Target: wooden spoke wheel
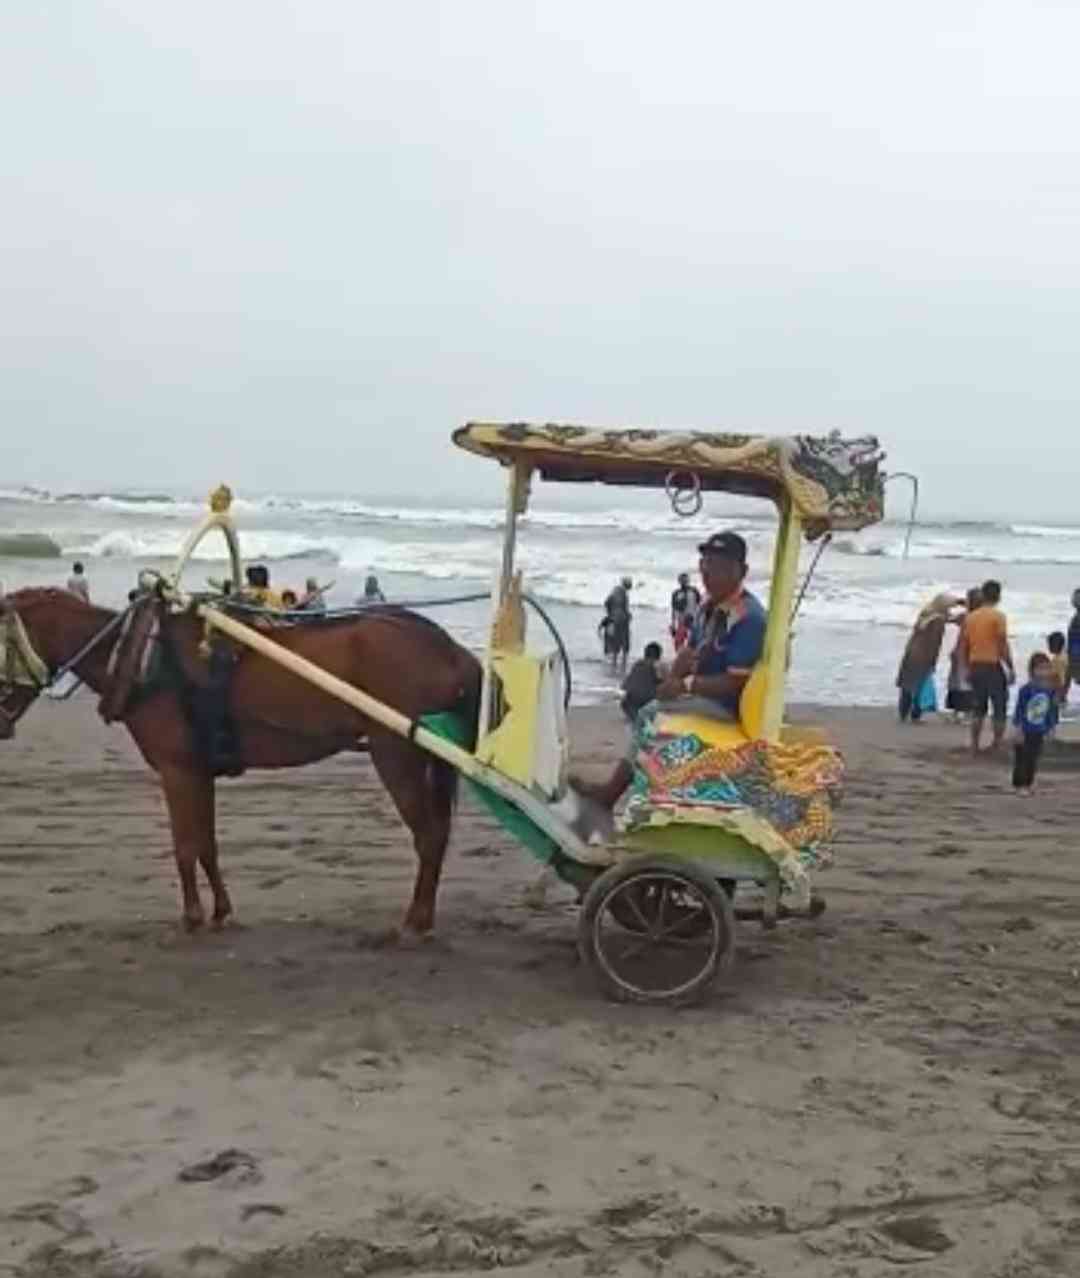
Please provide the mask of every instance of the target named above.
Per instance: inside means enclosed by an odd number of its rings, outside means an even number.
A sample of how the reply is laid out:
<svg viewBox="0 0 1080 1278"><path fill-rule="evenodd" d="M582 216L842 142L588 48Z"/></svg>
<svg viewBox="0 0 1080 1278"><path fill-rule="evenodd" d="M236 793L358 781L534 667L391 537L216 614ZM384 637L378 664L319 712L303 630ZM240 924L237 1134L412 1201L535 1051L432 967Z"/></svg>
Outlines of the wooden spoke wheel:
<svg viewBox="0 0 1080 1278"><path fill-rule="evenodd" d="M668 889L659 879L653 878L628 885L623 891L612 896L608 905L613 920L628 932L644 935L649 933L649 920L657 915L660 905L660 895ZM682 892L672 892L665 907L667 919L676 936L688 938L706 935L711 926L711 915L694 900L687 900Z"/></svg>
<svg viewBox="0 0 1080 1278"><path fill-rule="evenodd" d="M601 874L587 891L579 923L579 946L582 957L605 992L619 1001L682 1005L699 1000L732 961L734 950L734 916L729 898L714 878L692 863L674 857L650 856L627 860Z"/></svg>

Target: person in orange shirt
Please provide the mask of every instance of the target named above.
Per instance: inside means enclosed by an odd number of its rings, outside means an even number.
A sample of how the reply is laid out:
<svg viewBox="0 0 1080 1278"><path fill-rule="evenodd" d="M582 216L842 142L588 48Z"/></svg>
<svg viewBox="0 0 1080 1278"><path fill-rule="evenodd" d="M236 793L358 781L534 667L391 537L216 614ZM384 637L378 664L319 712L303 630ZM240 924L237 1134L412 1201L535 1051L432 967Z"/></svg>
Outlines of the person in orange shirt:
<svg viewBox="0 0 1080 1278"><path fill-rule="evenodd" d="M973 695L971 735L973 753L978 756L988 708L993 707L993 751L1000 749L1007 725L1008 687L1015 682L1015 670L1008 634L1007 619L1000 608L1001 588L999 581L986 581L982 588L983 605L969 614L964 623L961 640L963 659L968 669Z"/></svg>

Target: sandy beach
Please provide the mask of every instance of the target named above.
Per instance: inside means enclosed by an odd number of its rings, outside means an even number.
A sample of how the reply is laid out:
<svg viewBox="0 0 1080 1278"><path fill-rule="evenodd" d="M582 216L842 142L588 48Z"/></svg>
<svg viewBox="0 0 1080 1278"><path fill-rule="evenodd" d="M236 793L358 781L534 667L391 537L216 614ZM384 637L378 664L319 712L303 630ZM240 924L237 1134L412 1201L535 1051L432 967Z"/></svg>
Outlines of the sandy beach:
<svg viewBox="0 0 1080 1278"><path fill-rule="evenodd" d="M522 903L537 867L464 801L447 863L437 940L413 950L381 949L374 941L402 913L414 873L410 842L365 759L343 758L301 771L253 775L220 786L220 843L240 923L221 934L179 935L174 867L158 789L121 729L105 729L83 693L68 705L41 704L0 752L0 1272L44 1278L318 1278L368 1274L745 1275L870 1278L901 1271L953 1278L1023 1278L1080 1273L1080 933L1078 926L1080 791L1070 750L1050 752L1042 794L1030 801L1010 794L1005 763L970 762L961 730L940 722L901 731L887 710L821 713L850 759L836 867L818 881L830 907L819 921L785 923L772 935L743 923L733 978L703 1007L674 1013L605 1003L576 960L572 894L559 889L542 913ZM597 768L623 740L615 715L594 709L576 714L577 764Z"/></svg>

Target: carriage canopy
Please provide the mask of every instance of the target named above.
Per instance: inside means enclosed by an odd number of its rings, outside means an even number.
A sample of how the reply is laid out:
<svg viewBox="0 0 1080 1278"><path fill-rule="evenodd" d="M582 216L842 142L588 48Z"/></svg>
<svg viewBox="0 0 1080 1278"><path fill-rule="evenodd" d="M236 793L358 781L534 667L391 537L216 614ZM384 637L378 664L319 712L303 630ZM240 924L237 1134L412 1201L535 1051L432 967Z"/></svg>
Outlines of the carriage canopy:
<svg viewBox="0 0 1080 1278"><path fill-rule="evenodd" d="M496 459L505 465L524 465L547 480L559 482L590 482L639 487L694 486L703 491L721 491L770 499L780 508L797 511L810 538L832 530L858 530L883 519L884 456L874 436L845 439L838 433L821 436L760 436L711 432L640 429L613 430L570 425L472 422L455 431L454 443L469 451Z"/></svg>

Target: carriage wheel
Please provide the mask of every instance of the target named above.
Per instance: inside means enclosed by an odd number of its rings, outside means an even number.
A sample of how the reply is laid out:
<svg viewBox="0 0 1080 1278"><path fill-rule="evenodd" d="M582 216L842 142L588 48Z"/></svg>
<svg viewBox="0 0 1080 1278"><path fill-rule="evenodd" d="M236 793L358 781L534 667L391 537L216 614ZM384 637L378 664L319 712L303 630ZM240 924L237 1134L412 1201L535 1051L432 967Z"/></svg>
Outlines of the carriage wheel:
<svg viewBox="0 0 1080 1278"><path fill-rule="evenodd" d="M648 919L656 913L663 888L659 880L652 878L613 896L607 904L613 919L628 932L644 935L649 931ZM677 936L691 938L707 935L711 927L711 915L695 903L669 899L667 914L668 922L675 926Z"/></svg>
<svg viewBox="0 0 1080 1278"><path fill-rule="evenodd" d="M714 878L687 861L672 857L645 857L628 860L602 873L587 891L579 924L579 950L604 991L619 1001L682 1005L698 1000L732 961L734 950L734 918L730 900ZM625 926L627 919L634 919L633 929Z"/></svg>

